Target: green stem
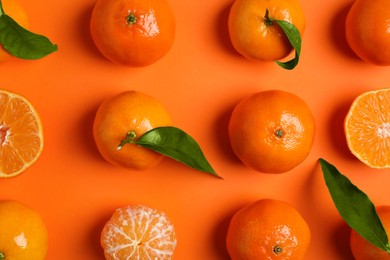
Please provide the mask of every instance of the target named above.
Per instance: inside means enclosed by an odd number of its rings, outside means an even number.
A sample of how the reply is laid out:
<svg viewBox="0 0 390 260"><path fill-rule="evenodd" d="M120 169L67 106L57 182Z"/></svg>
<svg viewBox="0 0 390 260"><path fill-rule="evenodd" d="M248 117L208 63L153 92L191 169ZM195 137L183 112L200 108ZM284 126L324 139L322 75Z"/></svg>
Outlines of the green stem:
<svg viewBox="0 0 390 260"><path fill-rule="evenodd" d="M275 135L280 138L282 138L284 134L283 130L281 129L279 129L275 131Z"/></svg>
<svg viewBox="0 0 390 260"><path fill-rule="evenodd" d="M282 253L283 252L283 248L281 246L277 245L273 248L273 252L278 255Z"/></svg>
<svg viewBox="0 0 390 260"><path fill-rule="evenodd" d="M0 252L0 260L6 259L5 258L5 254L2 252ZM0 2L1 4L1 0Z"/></svg>
<svg viewBox="0 0 390 260"><path fill-rule="evenodd" d="M135 13L130 13L126 18L127 23L130 25L132 25L136 23L137 21L137 17L133 14Z"/></svg>
<svg viewBox="0 0 390 260"><path fill-rule="evenodd" d="M135 143L134 139L136 138L136 133L133 131L129 131L126 136L126 138L122 140L120 144L118 145L117 150L118 150L122 149L125 144L131 144ZM0 259L1 260L1 257Z"/></svg>
<svg viewBox="0 0 390 260"><path fill-rule="evenodd" d="M269 11L267 7L264 18L265 19L265 23L268 27L269 26L273 25L273 19L269 17Z"/></svg>

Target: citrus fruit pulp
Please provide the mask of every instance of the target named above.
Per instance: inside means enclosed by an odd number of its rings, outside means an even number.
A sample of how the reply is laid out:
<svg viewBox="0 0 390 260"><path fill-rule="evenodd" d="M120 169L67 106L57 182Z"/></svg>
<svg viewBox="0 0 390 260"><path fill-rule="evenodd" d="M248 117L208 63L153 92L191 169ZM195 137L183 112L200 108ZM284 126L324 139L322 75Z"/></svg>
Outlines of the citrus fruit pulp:
<svg viewBox="0 0 390 260"><path fill-rule="evenodd" d="M354 100L346 116L344 124L344 129L348 147L354 156L367 165L374 168L390 168L390 162L390 89L378 89L363 93Z"/></svg>
<svg viewBox="0 0 390 260"><path fill-rule="evenodd" d="M369 0L356 0L352 5L346 17L345 26L346 39L348 44L358 57L367 62L378 65L386 66L390 65L390 26L389 22L390 16L390 5L388 1L384 0L377 0L373 1Z"/></svg>
<svg viewBox="0 0 390 260"><path fill-rule="evenodd" d="M233 150L240 160L246 165L258 171L268 173L282 173L290 170L297 166L306 158L310 151L313 143L315 128L314 118L307 104L300 98L294 94L288 92L277 90L270 90L256 93L241 101L233 110L229 123L228 129L230 142Z"/></svg>
<svg viewBox="0 0 390 260"><path fill-rule="evenodd" d="M93 126L93 134L98 150L107 161L113 164L139 170L151 168L159 163L164 156L163 155L149 149L141 147L135 144L126 144L120 149L117 148L131 131L136 135L135 140L147 131L160 126L167 126L171 124L171 118L160 102L152 97L137 91L125 91L104 101L98 109L95 118Z"/></svg>
<svg viewBox="0 0 390 260"><path fill-rule="evenodd" d="M163 57L171 48L174 42L175 30L175 21L174 16L169 4L166 0L135 0L131 1L121 0L99 0L96 4L93 10L90 23L90 29L93 40L101 53L108 59L114 62L135 67L140 67L150 65Z"/></svg>
<svg viewBox="0 0 390 260"><path fill-rule="evenodd" d="M48 236L46 227L39 213L23 204L16 201L0 201L0 227L1 231L0 242L0 259L31 260L44 260L47 254Z"/></svg>
<svg viewBox="0 0 390 260"><path fill-rule="evenodd" d="M101 234L101 244L104 250L104 253L107 260L132 259L172 259L173 253L176 246L176 236L174 228L172 224L164 212L142 205L133 205L117 209L104 227Z"/></svg>
<svg viewBox="0 0 390 260"><path fill-rule="evenodd" d="M10 177L19 175L26 170L36 162L42 153L44 142L42 126L39 116L37 112L29 101L23 96L4 90L0 90L0 173L0 177Z"/></svg>
<svg viewBox="0 0 390 260"><path fill-rule="evenodd" d="M285 57L291 52L293 48L286 35L280 27L271 20L283 20L293 24L299 31L302 36L305 26L305 17L302 9L298 1L294 0L283 1L281 0L273 0L269 1L261 0L235 0L230 11L228 21L228 26L230 38L234 48L242 55L248 59L264 61L273 61L281 59Z"/></svg>
<svg viewBox="0 0 390 260"><path fill-rule="evenodd" d="M263 199L250 204L237 211L233 216L230 222L226 239L226 243L227 249L232 260L249 259L295 259L293 260L303 259L310 244L311 234L309 227L301 215L294 207L287 203L272 199Z"/></svg>

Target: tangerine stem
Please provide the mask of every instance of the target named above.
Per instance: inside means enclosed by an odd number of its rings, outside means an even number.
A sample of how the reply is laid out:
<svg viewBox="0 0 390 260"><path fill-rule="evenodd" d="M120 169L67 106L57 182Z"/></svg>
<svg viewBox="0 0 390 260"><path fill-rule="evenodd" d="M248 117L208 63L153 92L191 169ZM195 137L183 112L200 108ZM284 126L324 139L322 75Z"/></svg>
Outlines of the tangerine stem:
<svg viewBox="0 0 390 260"><path fill-rule="evenodd" d="M283 252L283 248L280 246L278 245L273 248L274 253L278 254L277 255Z"/></svg>
<svg viewBox="0 0 390 260"><path fill-rule="evenodd" d="M136 133L133 131L129 131L126 136L125 139L122 140L118 146L117 149L118 150L122 149L125 144L130 144L134 143L134 139L136 138ZM0 259L1 260L1 257Z"/></svg>
<svg viewBox="0 0 390 260"><path fill-rule="evenodd" d="M0 252L0 260L5 259L5 254L2 252Z"/></svg>
<svg viewBox="0 0 390 260"><path fill-rule="evenodd" d="M137 17L133 14L135 13L130 13L126 18L127 23L130 25L132 25L136 23L137 21Z"/></svg>
<svg viewBox="0 0 390 260"><path fill-rule="evenodd" d="M269 11L267 7L266 10L265 15L264 17L266 26L271 26L273 23L273 18L272 20L269 16Z"/></svg>
<svg viewBox="0 0 390 260"><path fill-rule="evenodd" d="M275 135L280 138L282 138L284 134L283 130L281 129L279 129L275 131Z"/></svg>

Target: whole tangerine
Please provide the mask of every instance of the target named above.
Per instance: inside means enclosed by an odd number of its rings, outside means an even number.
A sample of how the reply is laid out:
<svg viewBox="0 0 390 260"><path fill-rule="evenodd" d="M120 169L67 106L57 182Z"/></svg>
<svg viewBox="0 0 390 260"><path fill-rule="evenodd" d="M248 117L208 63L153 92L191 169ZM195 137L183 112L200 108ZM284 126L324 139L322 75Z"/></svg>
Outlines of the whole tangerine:
<svg viewBox="0 0 390 260"><path fill-rule="evenodd" d="M390 260L390 254L374 245L369 242L359 235L355 230L351 229L350 238L350 246L352 253L356 260ZM378 215L387 234L390 234L390 206L386 205L387 206L378 206L376 209Z"/></svg>
<svg viewBox="0 0 390 260"><path fill-rule="evenodd" d="M228 28L230 37L232 44L236 51L245 57L252 60L269 61L273 61L281 59L285 57L294 49L283 31L273 20L283 20L293 24L303 36L305 27L305 16L302 8L297 0L235 0L230 10L228 21Z"/></svg>
<svg viewBox="0 0 390 260"><path fill-rule="evenodd" d="M346 39L348 44L358 57L367 62L377 65L386 66L390 65L390 26L389 22L390 18L390 3L385 0L377 0L373 1L369 0L356 0L352 5L346 17L345 26Z"/></svg>
<svg viewBox="0 0 390 260"><path fill-rule="evenodd" d="M90 22L90 29L93 40L99 50L107 59L120 64L136 67L141 67L150 65L156 62L166 55L173 45L175 34L175 20L173 12L169 4L166 0L134 0L130 1L124 0L98 0L93 10Z"/></svg>
<svg viewBox="0 0 390 260"><path fill-rule="evenodd" d="M232 260L257 259L283 259L285 260L292 259L296 260L303 259L310 244L311 236L310 228L300 213L291 205L282 201L271 199L262 199L246 206L235 213L230 222L228 229L226 240L226 244L228 252Z"/></svg>
<svg viewBox="0 0 390 260"><path fill-rule="evenodd" d="M168 126L172 123L170 116L162 104L153 97L137 91L125 91L104 101L97 110L93 126L93 134L95 142L100 153L108 162L125 167L140 170L151 168L159 163L162 159L163 155L146 148L141 147L133 143L127 144L120 148L121 142L130 134L134 135L134 141L146 132L154 128L162 126Z"/></svg>
<svg viewBox="0 0 390 260"><path fill-rule="evenodd" d="M0 240L0 259L35 260L44 260L46 257L48 246L48 236L46 227L40 214L35 210L17 201L8 200L0 202L0 227L1 231Z"/></svg>
<svg viewBox="0 0 390 260"><path fill-rule="evenodd" d="M1 2L4 12L14 20L21 26L24 28L28 28L29 24L28 17L26 12L22 6L20 5L18 1L14 0L1 0ZM0 62L3 62L8 60L12 58L13 56L0 45Z"/></svg>
<svg viewBox="0 0 390 260"><path fill-rule="evenodd" d="M256 93L248 97L237 104L232 113L228 127L229 138L233 151L243 163L254 170L266 173L281 173L289 171L298 165L306 158L310 151L313 143L315 128L315 124L313 116L307 104L301 98L294 94L285 91L277 90L269 90Z"/></svg>

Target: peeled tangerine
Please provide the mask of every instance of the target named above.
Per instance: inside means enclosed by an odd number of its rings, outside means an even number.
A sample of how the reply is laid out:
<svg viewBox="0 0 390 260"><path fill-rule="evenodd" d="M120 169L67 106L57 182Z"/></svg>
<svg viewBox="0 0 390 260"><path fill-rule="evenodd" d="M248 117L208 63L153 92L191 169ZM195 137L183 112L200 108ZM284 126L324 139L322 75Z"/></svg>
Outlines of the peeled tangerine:
<svg viewBox="0 0 390 260"><path fill-rule="evenodd" d="M101 234L101 244L104 250L105 258L109 260L136 259L152 259L167 260L172 259L174 250L176 246L176 235L173 225L164 212L159 211L143 205L132 205L126 207L120 208L116 210L109 221L105 225Z"/></svg>

